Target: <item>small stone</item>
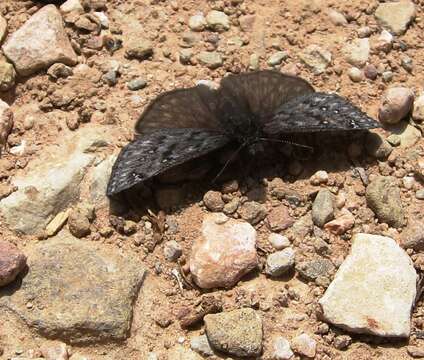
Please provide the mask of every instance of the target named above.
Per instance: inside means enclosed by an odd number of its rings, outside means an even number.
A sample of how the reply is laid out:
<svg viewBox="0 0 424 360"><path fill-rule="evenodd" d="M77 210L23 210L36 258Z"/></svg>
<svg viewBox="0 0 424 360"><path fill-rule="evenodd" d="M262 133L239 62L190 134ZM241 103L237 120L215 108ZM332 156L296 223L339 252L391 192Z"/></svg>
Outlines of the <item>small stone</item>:
<svg viewBox="0 0 424 360"><path fill-rule="evenodd" d="M166 359L179 360L200 360L204 359L201 356L189 349L184 348L182 345L177 345L168 351Z"/></svg>
<svg viewBox="0 0 424 360"><path fill-rule="evenodd" d="M324 226L326 223L334 218L334 207L333 203L334 197L330 191L326 189L321 189L318 193L316 197L312 206L312 217L314 224L320 227Z"/></svg>
<svg viewBox="0 0 424 360"><path fill-rule="evenodd" d="M259 64L260 58L258 54L254 53L250 55L249 62L249 69L252 70L258 70L259 68Z"/></svg>
<svg viewBox="0 0 424 360"><path fill-rule="evenodd" d="M399 135L395 134L390 134L386 139L389 144L395 147L399 146L401 143L401 137Z"/></svg>
<svg viewBox="0 0 424 360"><path fill-rule="evenodd" d="M12 34L2 48L6 56L14 64L17 71L20 75L27 76L54 63L60 62L69 65L75 65L77 62L77 57L72 47L64 28L63 21L60 13L54 5L48 5L43 7L38 11L20 28Z"/></svg>
<svg viewBox="0 0 424 360"><path fill-rule="evenodd" d="M319 170L311 176L310 181L311 184L314 185L326 184L328 182L329 178L328 174L327 172L323 170Z"/></svg>
<svg viewBox="0 0 424 360"><path fill-rule="evenodd" d="M13 125L13 114L8 104L4 102L0 99L0 156L3 146L6 145L8 137L12 129Z"/></svg>
<svg viewBox="0 0 424 360"><path fill-rule="evenodd" d="M414 108L412 114L413 119L418 122L424 122L424 93L423 93L415 100L414 104Z"/></svg>
<svg viewBox="0 0 424 360"><path fill-rule="evenodd" d="M423 223L415 220L409 221L407 226L402 232L401 237L401 241L400 243L403 248L407 249L411 248L417 251L424 250L424 232Z"/></svg>
<svg viewBox="0 0 424 360"><path fill-rule="evenodd" d="M286 229L293 225L294 219L290 216L288 208L284 205L280 205L271 209L267 217L266 222L271 231L281 231Z"/></svg>
<svg viewBox="0 0 424 360"><path fill-rule="evenodd" d="M294 266L295 260L295 251L290 247L285 249L271 254L267 257L265 273L273 277L277 277L282 275L286 273Z"/></svg>
<svg viewBox="0 0 424 360"><path fill-rule="evenodd" d="M170 240L165 243L164 248L164 254L165 258L169 261L176 261L182 254L182 248L180 244L176 241L174 240Z"/></svg>
<svg viewBox="0 0 424 360"><path fill-rule="evenodd" d="M94 12L93 14L98 18L102 27L102 28L107 29L109 28L109 19L107 15L103 12Z"/></svg>
<svg viewBox="0 0 424 360"><path fill-rule="evenodd" d="M0 240L0 287L8 284L15 280L17 276L26 266L26 256L14 245L6 241Z"/></svg>
<svg viewBox="0 0 424 360"><path fill-rule="evenodd" d="M50 237L54 235L59 232L59 231L64 225L68 219L69 215L69 210L58 213L51 222L46 226L45 233L48 237Z"/></svg>
<svg viewBox="0 0 424 360"><path fill-rule="evenodd" d="M192 350L196 352L205 357L212 356L214 355L214 352L209 343L208 339L206 335L200 335L202 336L197 336L192 338L190 341L190 346Z"/></svg>
<svg viewBox="0 0 424 360"><path fill-rule="evenodd" d="M405 217L400 196L400 190L396 183L394 178L386 176L378 176L367 186L366 193L366 199L368 207L373 211L380 222L386 223L390 226L398 228L403 226L405 221Z"/></svg>
<svg viewBox="0 0 424 360"><path fill-rule="evenodd" d="M389 124L393 124L397 123L407 115L411 110L413 105L414 99L414 94L411 89L402 87L394 87L387 90L383 97L380 107L379 112L379 120L385 123Z"/></svg>
<svg viewBox="0 0 424 360"><path fill-rule="evenodd" d="M216 191L209 191L203 196L203 201L206 207L211 211L215 212L219 212L223 210L225 204L223 200L220 192Z"/></svg>
<svg viewBox="0 0 424 360"><path fill-rule="evenodd" d="M271 233L268 238L268 240L273 247L277 250L281 250L286 248L290 246L291 245L290 241L286 236L275 233Z"/></svg>
<svg viewBox="0 0 424 360"><path fill-rule="evenodd" d="M414 358L424 358L424 348L416 346L415 346L409 345L411 346L407 346L407 348L406 348L409 355Z"/></svg>
<svg viewBox="0 0 424 360"><path fill-rule="evenodd" d="M198 61L203 65L211 69L215 69L221 66L222 66L223 62L222 56L217 52L212 52L202 51L198 56Z"/></svg>
<svg viewBox="0 0 424 360"><path fill-rule="evenodd" d="M243 204L239 210L239 213L242 219L245 220L251 224L254 225L258 223L262 220L267 216L267 211L266 207L262 204L258 203L254 201L248 201Z"/></svg>
<svg viewBox="0 0 424 360"><path fill-rule="evenodd" d="M383 160L387 158L391 153L393 149L389 142L385 139L378 133L369 132L366 137L366 141L365 146L368 154L378 159Z"/></svg>
<svg viewBox="0 0 424 360"><path fill-rule="evenodd" d="M100 24L99 19L94 18L88 15L83 15L79 16L77 20L75 21L74 25L77 29L82 30L88 32L92 32L99 33L100 31Z"/></svg>
<svg viewBox="0 0 424 360"><path fill-rule="evenodd" d="M117 84L118 80L118 72L114 70L113 70L106 72L102 77L103 81L107 83L109 86L113 86Z"/></svg>
<svg viewBox="0 0 424 360"><path fill-rule="evenodd" d="M67 347L65 343L57 342L53 344L48 344L42 345L40 349L43 356L46 360L68 360L68 354Z"/></svg>
<svg viewBox="0 0 424 360"><path fill-rule="evenodd" d="M151 42L149 40L145 39L132 39L127 45L126 51L125 52L125 56L130 59L134 59L143 60L147 59L153 55L153 46Z"/></svg>
<svg viewBox="0 0 424 360"><path fill-rule="evenodd" d="M328 16L330 20L334 25L339 26L344 26L348 24L348 22L345 16L341 13L335 10L331 9L329 9L328 12Z"/></svg>
<svg viewBox="0 0 424 360"><path fill-rule="evenodd" d="M300 263L296 264L296 269L299 273L300 276L309 281L314 281L320 277L328 277L334 272L335 268L332 262L325 258L319 258L309 261L304 261Z"/></svg>
<svg viewBox="0 0 424 360"><path fill-rule="evenodd" d="M256 250L256 231L250 224L232 219L227 218L224 214L215 213L206 215L203 221L202 228L202 237L196 240L193 245L190 260L190 270L197 285L203 288L208 288L223 287L228 288L234 285L246 274L255 268L258 262Z"/></svg>
<svg viewBox="0 0 424 360"><path fill-rule="evenodd" d="M0 61L0 91L7 91L11 89L15 84L15 80L16 74L13 65L4 61Z"/></svg>
<svg viewBox="0 0 424 360"><path fill-rule="evenodd" d="M411 260L405 251L401 249L393 239L377 235L359 233L352 236L352 247L350 253L340 267L334 279L319 302L324 318L329 322L348 331L356 333L364 333L387 337L408 337L410 333L410 316L416 293L416 285L417 275Z"/></svg>
<svg viewBox="0 0 424 360"><path fill-rule="evenodd" d="M74 237L80 238L84 237L90 234L91 230L90 229L90 222L88 218L86 213L80 208L75 208L70 211L68 220L68 224L69 230Z"/></svg>
<svg viewBox="0 0 424 360"><path fill-rule="evenodd" d="M226 354L238 356L242 357L257 356L261 355L263 338L262 319L253 309L248 308L244 308L239 310L235 310L218 314L212 314L206 315L204 319L206 334L210 344L216 349Z"/></svg>
<svg viewBox="0 0 424 360"><path fill-rule="evenodd" d="M372 30L369 26L366 26L359 28L357 32L359 38L367 38L371 36L373 32L373 28Z"/></svg>
<svg viewBox="0 0 424 360"><path fill-rule="evenodd" d="M269 66L275 66L279 65L285 60L288 58L288 53L285 51L279 51L270 56L270 57L267 62Z"/></svg>
<svg viewBox="0 0 424 360"><path fill-rule="evenodd" d="M207 24L207 22L203 14L204 13L200 13L190 17L188 24L191 30L196 31L203 31L205 28Z"/></svg>
<svg viewBox="0 0 424 360"><path fill-rule="evenodd" d="M240 27L243 32L251 32L254 28L256 17L255 15L244 15L239 17L239 23Z"/></svg>
<svg viewBox="0 0 424 360"><path fill-rule="evenodd" d="M416 127L406 122L401 122L391 127L390 130L398 135L400 140L400 146L403 147L407 148L412 146L416 144L421 138L421 131Z"/></svg>
<svg viewBox="0 0 424 360"><path fill-rule="evenodd" d="M78 115L74 113L75 114L69 114L71 115L66 118L66 124L69 129L73 131L74 130L76 130L79 126L79 119Z"/></svg>
<svg viewBox="0 0 424 360"><path fill-rule="evenodd" d="M416 198L420 200L424 200L424 189L419 189L421 190L417 190L415 194Z"/></svg>
<svg viewBox="0 0 424 360"><path fill-rule="evenodd" d="M411 73L413 69L413 60L409 57L407 56L403 56L401 60L401 65L407 72Z"/></svg>
<svg viewBox="0 0 424 360"><path fill-rule="evenodd" d="M181 49L179 53L179 59L181 63L185 65L190 63L193 56L193 51L190 49Z"/></svg>
<svg viewBox="0 0 424 360"><path fill-rule="evenodd" d="M208 26L212 31L223 32L229 29L230 27L230 23L229 18L225 13L220 11L213 10L208 13L206 17L206 21Z"/></svg>
<svg viewBox="0 0 424 360"><path fill-rule="evenodd" d="M364 79L364 75L362 71L359 69L355 67L353 67L348 70L348 75L350 79L354 82L360 82Z"/></svg>
<svg viewBox="0 0 424 360"><path fill-rule="evenodd" d="M336 337L335 338L333 342L335 348L339 350L345 350L348 348L352 341L352 339L350 336L346 335L340 335Z"/></svg>
<svg viewBox="0 0 424 360"><path fill-rule="evenodd" d="M60 7L60 11L64 14L71 13L75 13L79 14L84 13L84 8L81 3L80 0L66 0Z"/></svg>
<svg viewBox="0 0 424 360"><path fill-rule="evenodd" d="M138 79L134 79L128 82L127 85L128 89L132 91L136 91L142 89L147 86L147 82L145 79L141 78L136 78Z"/></svg>
<svg viewBox="0 0 424 360"><path fill-rule="evenodd" d="M61 63L55 63L48 69L47 73L51 78L55 79L62 78L66 78L74 74L72 68Z"/></svg>
<svg viewBox="0 0 424 360"><path fill-rule="evenodd" d="M295 352L299 354L310 358L314 358L316 354L316 342L313 338L306 334L302 334L292 339L292 348Z"/></svg>
<svg viewBox="0 0 424 360"><path fill-rule="evenodd" d="M285 338L280 336L277 336L273 341L271 358L274 360L288 360L292 358L294 354L292 350L291 349L289 341Z"/></svg>
<svg viewBox="0 0 424 360"><path fill-rule="evenodd" d="M385 30L383 30L376 40L373 42L372 47L377 51L381 51L387 53L392 49L393 41L394 38L392 34Z"/></svg>
<svg viewBox="0 0 424 360"><path fill-rule="evenodd" d="M348 210L344 210L342 215L336 218L336 219L326 223L324 226L324 229L327 230L336 235L341 235L352 228L354 228L353 227L355 223L355 218L352 213L351 214Z"/></svg>
<svg viewBox="0 0 424 360"><path fill-rule="evenodd" d="M393 77L394 75L392 71L385 71L382 73L382 77L384 81L385 82L387 83L393 80Z"/></svg>
<svg viewBox="0 0 424 360"><path fill-rule="evenodd" d="M7 32L7 22L5 18L0 15L0 45L6 36Z"/></svg>
<svg viewBox="0 0 424 360"><path fill-rule="evenodd" d="M400 1L398 2L392 2L380 3L378 7L375 12L375 16L380 25L386 28L392 33L396 35L401 35L405 33L409 25L415 17L416 13L415 4L411 1Z"/></svg>
<svg viewBox="0 0 424 360"><path fill-rule="evenodd" d="M377 78L378 74L378 72L375 66L371 64L369 64L364 67L364 73L365 77L371 80L375 80Z"/></svg>
<svg viewBox="0 0 424 360"><path fill-rule="evenodd" d="M330 52L316 45L309 45L300 55L300 59L304 62L307 67L310 68L315 75L318 75L324 72L331 62L332 57Z"/></svg>
<svg viewBox="0 0 424 360"><path fill-rule="evenodd" d="M370 50L369 38L364 38L362 39L355 39L349 43L344 46L343 51L346 61L350 64L356 67L361 68L365 66L369 58Z"/></svg>

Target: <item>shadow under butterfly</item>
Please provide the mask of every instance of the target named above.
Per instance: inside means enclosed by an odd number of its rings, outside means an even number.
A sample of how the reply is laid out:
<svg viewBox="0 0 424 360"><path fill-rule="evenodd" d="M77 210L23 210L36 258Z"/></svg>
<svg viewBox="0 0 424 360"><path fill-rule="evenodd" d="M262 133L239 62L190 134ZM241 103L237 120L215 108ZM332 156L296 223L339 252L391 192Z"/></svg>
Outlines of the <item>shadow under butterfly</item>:
<svg viewBox="0 0 424 360"><path fill-rule="evenodd" d="M254 155L259 151L263 142L280 142L284 135L304 133L331 132L341 133L370 129L380 127L379 123L368 116L357 107L339 95L316 92L308 82L298 77L283 74L276 71L266 70L224 77L217 91L201 84L188 89L178 89L164 93L151 102L140 117L135 126L136 134L135 139L123 148L113 167L107 190L107 196L114 196L136 185L186 162L195 159L231 144L236 146L235 156L244 151Z"/></svg>

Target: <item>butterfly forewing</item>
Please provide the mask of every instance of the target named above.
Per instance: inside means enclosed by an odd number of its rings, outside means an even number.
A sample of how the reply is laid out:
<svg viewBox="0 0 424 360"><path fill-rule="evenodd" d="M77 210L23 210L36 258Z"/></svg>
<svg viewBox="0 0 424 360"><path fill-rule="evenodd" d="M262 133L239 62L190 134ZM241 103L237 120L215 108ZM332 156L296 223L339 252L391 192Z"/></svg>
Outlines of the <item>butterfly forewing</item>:
<svg viewBox="0 0 424 360"><path fill-rule="evenodd" d="M211 152L226 145L229 141L225 136L213 131L194 129L162 129L139 136L132 142L123 148L116 161L113 167L107 190L108 197L114 195L171 168Z"/></svg>
<svg viewBox="0 0 424 360"><path fill-rule="evenodd" d="M215 109L217 102L217 94L216 90L211 89L204 85L199 85L195 87L184 89L179 89L164 93L156 98L146 109L140 117L136 124L136 132L141 133L151 131L155 129L172 128L195 128L212 129L219 130L219 122Z"/></svg>

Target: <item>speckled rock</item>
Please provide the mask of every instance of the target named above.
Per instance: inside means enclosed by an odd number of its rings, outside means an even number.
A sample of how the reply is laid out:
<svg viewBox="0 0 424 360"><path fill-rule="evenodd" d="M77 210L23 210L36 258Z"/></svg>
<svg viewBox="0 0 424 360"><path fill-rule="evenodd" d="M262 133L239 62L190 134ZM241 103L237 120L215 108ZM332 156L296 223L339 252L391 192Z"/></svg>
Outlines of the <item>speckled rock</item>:
<svg viewBox="0 0 424 360"><path fill-rule="evenodd" d="M27 76L37 71L49 67L52 63L60 62L69 65L75 65L77 62L77 57L72 47L65 31L61 15L57 8L53 5L48 5L43 7L37 12L20 28L10 36L2 48L8 59L14 64L17 71L20 75Z"/></svg>
<svg viewBox="0 0 424 360"><path fill-rule="evenodd" d="M316 45L309 45L299 56L302 61L316 75L318 75L324 72L331 62L332 57L330 52Z"/></svg>
<svg viewBox="0 0 424 360"><path fill-rule="evenodd" d="M203 201L206 207L211 211L217 212L222 211L225 205L224 201L222 199L221 193L217 191L209 191L207 192L206 192L203 198Z"/></svg>
<svg viewBox="0 0 424 360"><path fill-rule="evenodd" d="M14 245L8 242L0 240L0 287L8 284L15 280L18 274L25 268L26 264L26 256Z"/></svg>
<svg viewBox="0 0 424 360"><path fill-rule="evenodd" d="M366 193L366 199L368 207L374 212L379 221L394 227L402 227L405 221L405 217L400 196L400 190L396 183L396 181L393 177L383 176L378 176L367 186Z"/></svg>
<svg viewBox="0 0 424 360"><path fill-rule="evenodd" d="M335 268L333 264L329 259L323 258L318 258L313 260L300 262L301 263L296 264L296 269L301 277L309 281L314 281L321 277L325 277L327 278L334 272Z"/></svg>
<svg viewBox="0 0 424 360"><path fill-rule="evenodd" d="M356 67L361 68L366 65L369 58L370 50L369 38L364 38L362 39L355 39L350 42L344 46L343 51L346 61L350 64Z"/></svg>
<svg viewBox="0 0 424 360"><path fill-rule="evenodd" d="M206 315L204 319L206 332L209 342L214 348L227 354L243 357L256 356L260 355L262 348L262 342L263 334L261 317L253 309L247 308L217 314L212 314Z"/></svg>
<svg viewBox="0 0 424 360"><path fill-rule="evenodd" d="M242 219L245 220L253 225L257 224L267 216L267 211L265 206L264 205L254 201L248 201L243 204L239 209L239 213Z"/></svg>
<svg viewBox="0 0 424 360"><path fill-rule="evenodd" d="M190 260L190 270L197 285L203 288L230 287L236 284L240 278L255 268L258 262L256 250L256 231L250 224L232 219L230 219L223 214L218 213L205 215L202 226L202 237L198 238L193 245Z"/></svg>
<svg viewBox="0 0 424 360"><path fill-rule="evenodd" d="M288 208L284 205L279 205L279 206L272 208L267 217L266 222L269 227L272 231L281 231L286 229L293 225L294 219L290 216Z"/></svg>
<svg viewBox="0 0 424 360"><path fill-rule="evenodd" d="M375 16L379 24L386 28L391 32L396 35L401 35L405 33L409 25L415 17L416 13L414 2L406 0L406 1L380 3L378 7L375 12Z"/></svg>
<svg viewBox="0 0 424 360"><path fill-rule="evenodd" d="M411 89L403 87L394 87L388 89L382 98L382 102L379 109L379 120L385 123L390 124L398 123L402 119L411 111L413 105L414 99L414 94Z"/></svg>
<svg viewBox="0 0 424 360"><path fill-rule="evenodd" d="M52 239L27 247L28 265L29 271L23 279L21 284L11 291L11 289L0 294L0 306L4 306L16 313L32 328L47 337L57 337L74 343L107 340L121 340L127 338L132 316L132 304L142 283L145 272L140 262L128 254L123 255L108 252L101 245L90 242L77 240L68 234L63 232ZM35 306L31 308L26 307L29 298ZM75 266L75 264L84 264L84 266Z"/></svg>
<svg viewBox="0 0 424 360"><path fill-rule="evenodd" d="M416 285L417 275L410 258L397 244L392 238L368 234L355 234L352 239L352 245L351 252L340 267L334 279L319 302L322 308L324 318L331 323L346 330L358 333L365 333L388 337L408 337L410 333L410 316L416 293Z"/></svg>

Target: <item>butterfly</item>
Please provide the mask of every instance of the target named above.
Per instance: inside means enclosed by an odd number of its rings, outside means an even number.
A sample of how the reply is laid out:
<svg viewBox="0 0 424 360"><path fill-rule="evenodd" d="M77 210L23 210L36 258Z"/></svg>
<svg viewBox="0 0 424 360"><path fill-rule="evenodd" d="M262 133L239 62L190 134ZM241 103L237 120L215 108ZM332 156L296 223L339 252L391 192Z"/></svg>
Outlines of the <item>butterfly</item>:
<svg viewBox="0 0 424 360"><path fill-rule="evenodd" d="M107 189L107 196L115 195L187 161L200 157L230 144L238 146L239 151L247 150L254 155L257 145L264 141L278 141L284 134L364 130L380 127L378 123L340 95L318 92L304 79L271 70L265 70L234 75L230 75L222 79L219 89L214 89L202 84L189 88L178 89L163 93L150 103L141 115L135 126L136 138L122 149L113 167Z"/></svg>

